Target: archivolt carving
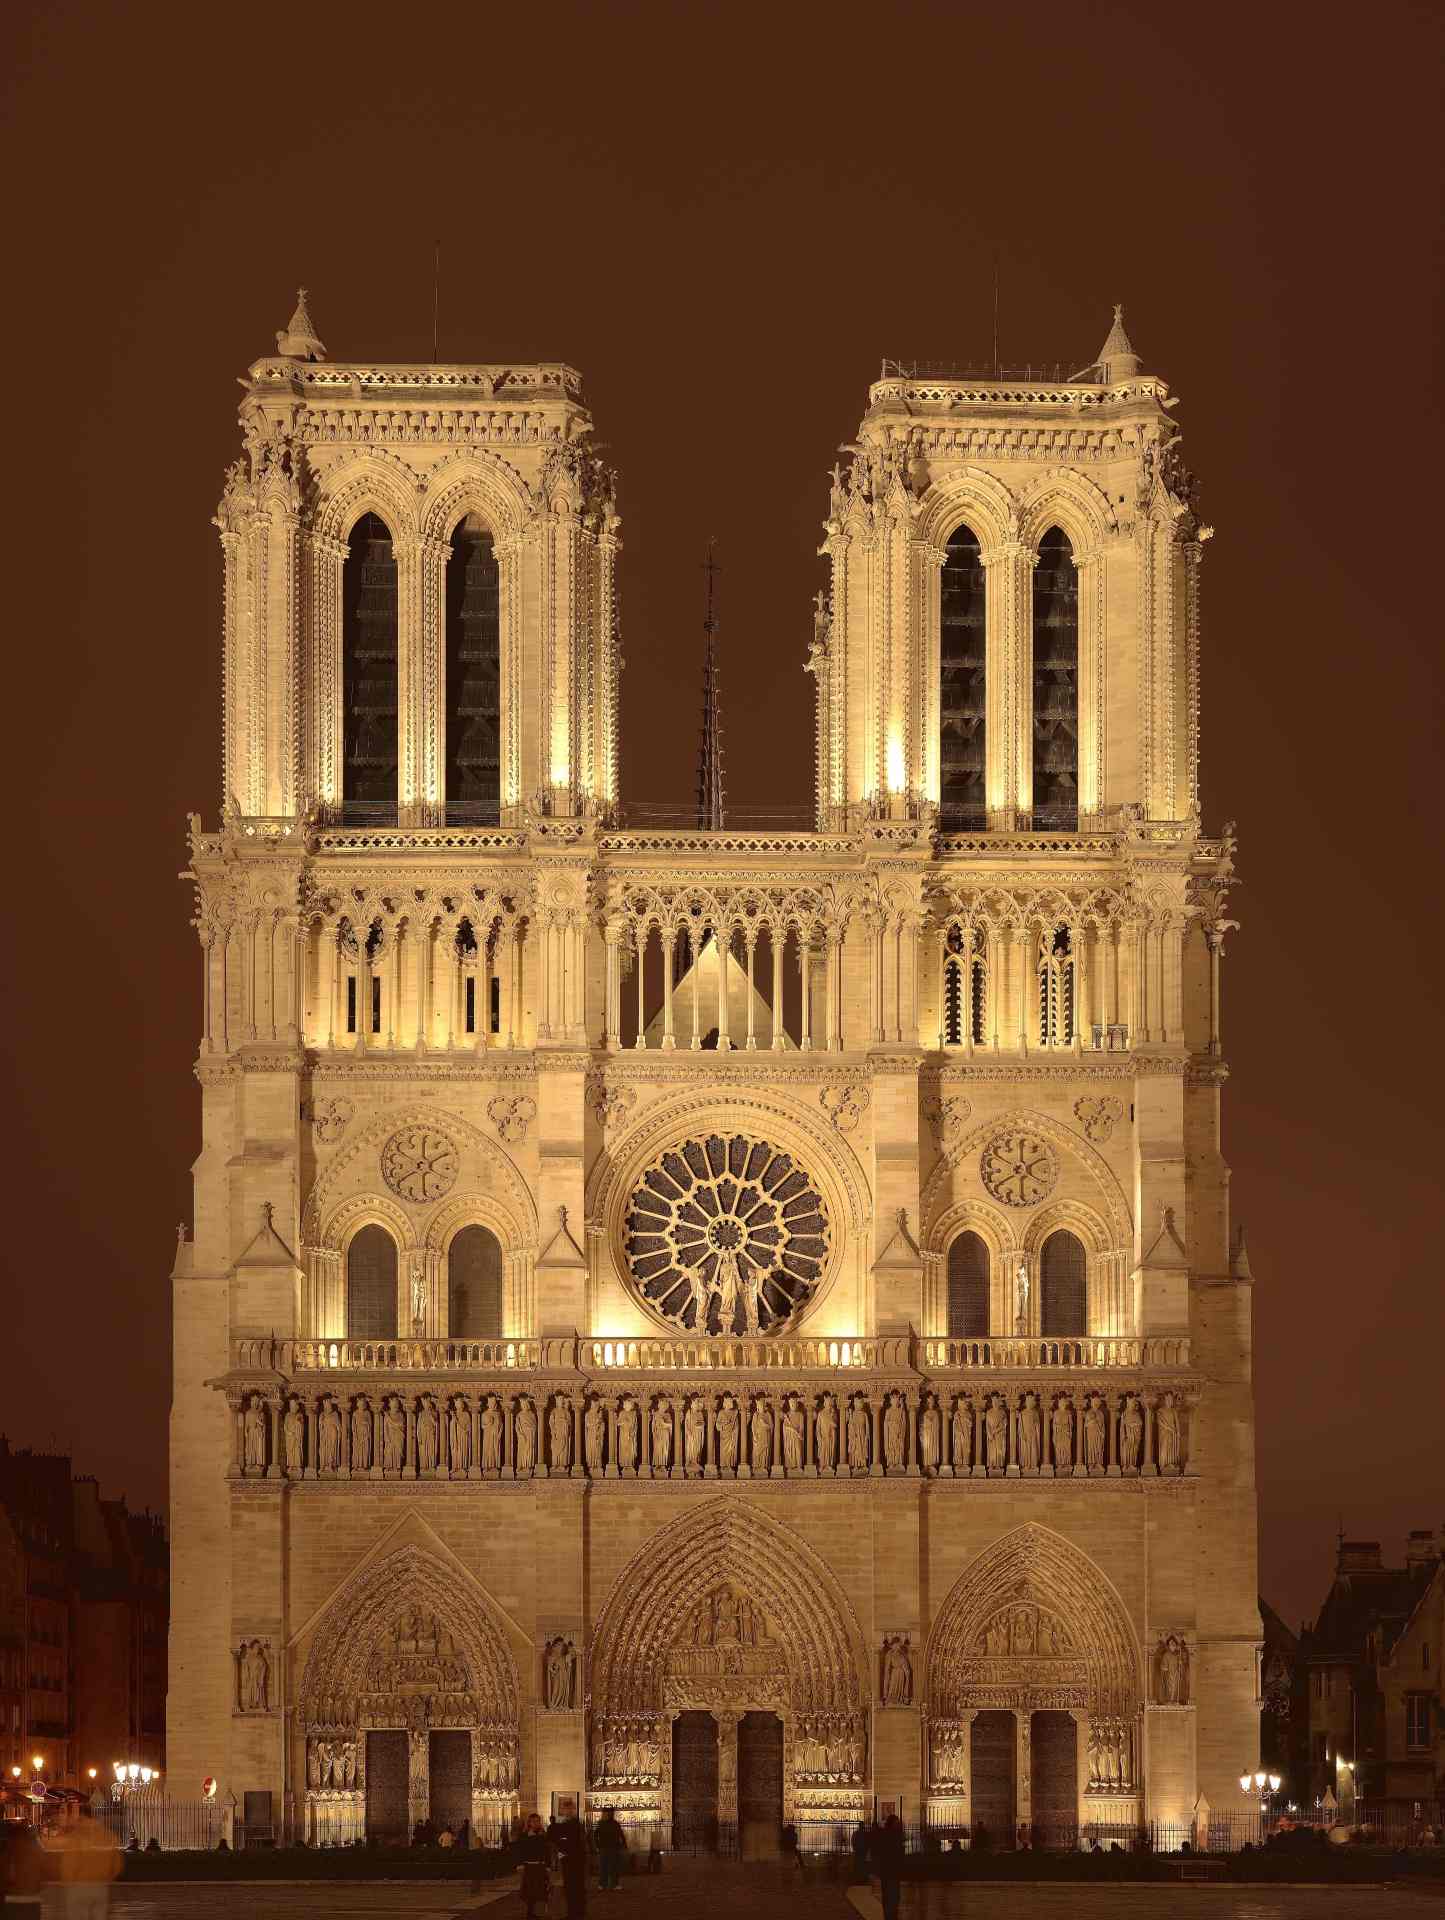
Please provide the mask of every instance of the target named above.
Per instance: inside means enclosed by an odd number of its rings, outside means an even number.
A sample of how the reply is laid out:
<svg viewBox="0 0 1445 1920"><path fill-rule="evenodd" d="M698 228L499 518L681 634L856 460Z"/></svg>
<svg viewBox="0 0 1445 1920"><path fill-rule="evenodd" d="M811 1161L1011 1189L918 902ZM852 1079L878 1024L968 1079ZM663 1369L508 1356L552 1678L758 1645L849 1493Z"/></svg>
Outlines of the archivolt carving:
<svg viewBox="0 0 1445 1920"><path fill-rule="evenodd" d="M338 1205L325 1221L319 1241L309 1243L334 1252L342 1251L353 1235L365 1225L380 1224L390 1231L401 1252L413 1248L415 1244L411 1221L396 1202L383 1195L369 1193L347 1198Z"/></svg>
<svg viewBox="0 0 1445 1920"><path fill-rule="evenodd" d="M1085 475L1056 468L1040 476L1023 495L1019 505L1021 539L1031 548L1036 547L1044 532L1056 524L1069 536L1076 558L1101 545L1108 534L1117 530L1117 519L1104 491Z"/></svg>
<svg viewBox="0 0 1445 1920"><path fill-rule="evenodd" d="M743 1596L767 1626L761 1637L768 1650L777 1649L779 1702L800 1713L857 1708L868 1697L859 1627L843 1590L827 1566L801 1538L743 1501L721 1500L658 1531L620 1575L599 1620L592 1661L591 1703L595 1713L645 1712L688 1703L690 1683L704 1690L695 1705L749 1705L750 1676L740 1652L735 1674L709 1672L690 1681L673 1656L680 1644L696 1645L700 1607L720 1592ZM746 1649L757 1660L762 1650Z"/></svg>
<svg viewBox="0 0 1445 1920"><path fill-rule="evenodd" d="M445 1695L469 1696L479 1725L515 1727L518 1720L519 1687L516 1665L492 1606L479 1586L450 1563L411 1544L358 1573L336 1597L317 1627L300 1686L301 1717L306 1724L355 1725L368 1697L430 1699L418 1689L445 1689Z"/></svg>
<svg viewBox="0 0 1445 1920"><path fill-rule="evenodd" d="M940 1258L945 1255L951 1242L963 1231L976 1231L984 1241L995 1264L1018 1249L1017 1222L1005 1217L1004 1212L983 1199L964 1199L947 1208L934 1219L922 1239L920 1249L925 1255Z"/></svg>
<svg viewBox="0 0 1445 1920"><path fill-rule="evenodd" d="M516 472L496 456L470 450L464 460L448 462L433 474L422 510L422 537L438 543L449 541L458 523L468 512L476 511L497 540L512 538L521 531L530 511L525 488Z"/></svg>
<svg viewBox="0 0 1445 1920"><path fill-rule="evenodd" d="M970 467L948 471L924 494L915 536L940 548L959 525L967 523L985 549L1001 545L1016 536L1017 514L1013 496L1003 484L980 468Z"/></svg>
<svg viewBox="0 0 1445 1920"><path fill-rule="evenodd" d="M443 1251L457 1232L469 1225L483 1225L495 1234L504 1254L514 1254L523 1250L524 1238L522 1223L493 1196L474 1191L451 1196L433 1215L426 1228L423 1243L428 1249Z"/></svg>
<svg viewBox="0 0 1445 1920"><path fill-rule="evenodd" d="M1120 1596L1100 1566L1058 1534L1029 1523L998 1540L970 1565L948 1594L930 1638L928 1660L928 1704L931 1717L946 1719L975 1707L1074 1703L1095 1718L1131 1717L1139 1704L1141 1662L1137 1639Z"/></svg>
<svg viewBox="0 0 1445 1920"><path fill-rule="evenodd" d="M1052 1144L1065 1168L1071 1160L1081 1164L1091 1175L1096 1188L1101 1213L1108 1226L1110 1246L1128 1246L1132 1237L1132 1223L1127 1201L1111 1168L1101 1155L1076 1132L1044 1114L1028 1110L1017 1110L989 1118L948 1146L935 1164L921 1195L921 1213L930 1244L936 1243L935 1213L949 1193L954 1170L981 1155L986 1144L996 1136L1019 1128Z"/></svg>
<svg viewBox="0 0 1445 1920"><path fill-rule="evenodd" d="M1029 1219L1023 1236L1024 1251L1035 1253L1056 1229L1065 1228L1077 1235L1090 1254L1105 1254L1117 1250L1110 1237L1107 1225L1096 1211L1080 1203L1057 1198L1040 1207Z"/></svg>
<svg viewBox="0 0 1445 1920"><path fill-rule="evenodd" d="M513 1244L537 1245L538 1228L534 1202L518 1170L499 1143L456 1114L424 1103L409 1103L381 1111L362 1126L353 1125L350 1137L337 1151L309 1194L303 1213L301 1238L305 1247L334 1246L329 1209L342 1210L334 1197L344 1188L359 1156L375 1155L386 1140L409 1125L435 1130L443 1123L463 1154L463 1177L467 1177L466 1155L474 1156L495 1174L499 1192L493 1204L505 1208L510 1218L509 1236ZM403 1245L413 1243L410 1227Z"/></svg>
<svg viewBox="0 0 1445 1920"><path fill-rule="evenodd" d="M414 540L417 533L417 495L422 484L413 471L395 456L386 459L377 453L369 453L325 474L320 482L312 521L316 533L337 541L345 541L358 520L368 511L375 511L387 525L395 543Z"/></svg>

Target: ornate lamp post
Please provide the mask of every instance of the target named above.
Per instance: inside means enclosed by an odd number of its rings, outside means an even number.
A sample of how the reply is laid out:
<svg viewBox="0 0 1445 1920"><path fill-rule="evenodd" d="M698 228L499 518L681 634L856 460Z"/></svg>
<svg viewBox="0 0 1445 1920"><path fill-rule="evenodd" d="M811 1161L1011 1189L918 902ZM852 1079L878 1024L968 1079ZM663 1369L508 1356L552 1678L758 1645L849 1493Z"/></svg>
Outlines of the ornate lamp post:
<svg viewBox="0 0 1445 1920"><path fill-rule="evenodd" d="M1239 1776L1241 1792L1259 1804L1262 1825L1267 1825L1272 1811L1274 1797L1278 1794L1282 1783L1281 1776L1277 1773L1258 1770L1251 1774L1247 1772Z"/></svg>

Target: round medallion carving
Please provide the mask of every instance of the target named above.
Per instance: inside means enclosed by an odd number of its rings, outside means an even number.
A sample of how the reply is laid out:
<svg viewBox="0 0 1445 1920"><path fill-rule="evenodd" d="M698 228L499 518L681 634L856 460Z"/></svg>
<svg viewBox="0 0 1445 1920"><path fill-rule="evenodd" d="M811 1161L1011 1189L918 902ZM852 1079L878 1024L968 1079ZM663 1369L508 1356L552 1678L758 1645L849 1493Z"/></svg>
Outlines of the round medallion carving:
<svg viewBox="0 0 1445 1920"><path fill-rule="evenodd" d="M827 1210L812 1176L791 1156L764 1139L741 1133L690 1139L662 1153L640 1178L628 1202L624 1227L624 1247L632 1283L648 1307L688 1332L735 1336L774 1333L791 1323L818 1287L831 1241Z"/></svg>
<svg viewBox="0 0 1445 1920"><path fill-rule="evenodd" d="M403 1199L416 1204L435 1201L443 1197L455 1182L459 1168L458 1149L446 1135L434 1129L418 1125L401 1129L387 1141L381 1156L382 1174L388 1186Z"/></svg>
<svg viewBox="0 0 1445 1920"><path fill-rule="evenodd" d="M995 1135L985 1147L980 1161L980 1177L987 1191L997 1200L1012 1207L1032 1207L1047 1197L1057 1180L1058 1164L1052 1149L1040 1135L1020 1128Z"/></svg>

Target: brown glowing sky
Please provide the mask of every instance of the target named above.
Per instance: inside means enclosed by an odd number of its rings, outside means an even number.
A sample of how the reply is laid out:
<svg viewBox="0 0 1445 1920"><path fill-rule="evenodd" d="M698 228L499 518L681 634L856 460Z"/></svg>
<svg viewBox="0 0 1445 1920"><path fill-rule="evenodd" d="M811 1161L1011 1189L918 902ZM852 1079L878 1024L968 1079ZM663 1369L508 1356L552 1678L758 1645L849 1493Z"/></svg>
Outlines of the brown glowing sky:
<svg viewBox="0 0 1445 1920"><path fill-rule="evenodd" d="M1238 819L1243 886L1226 971L1226 1148L1255 1269L1263 1590L1292 1618L1319 1600L1337 1520L1396 1549L1407 1526L1445 1522L1440 1440L1440 992L1436 300L1438 10L1384 3L1340 22L1293 7L635 6L211 9L18 3L6 21L8 591L10 932L5 1054L12 1095L0 1421L16 1440L59 1444L133 1503L164 1501L170 1257L198 1141L198 959L182 885L184 812L218 807L219 557L209 520L235 440L236 378L286 321L299 280L332 354L421 359L430 352L432 240L442 237L441 357L570 359L623 478L626 795L686 797L694 769L701 552L715 533L722 557L728 776L733 801L806 800L811 786L811 684L801 672L828 467L884 356L970 360L989 353L992 256L998 254L1005 361L1089 361L1119 298L1145 362L1170 378L1216 540L1206 555L1204 765L1208 825Z"/></svg>

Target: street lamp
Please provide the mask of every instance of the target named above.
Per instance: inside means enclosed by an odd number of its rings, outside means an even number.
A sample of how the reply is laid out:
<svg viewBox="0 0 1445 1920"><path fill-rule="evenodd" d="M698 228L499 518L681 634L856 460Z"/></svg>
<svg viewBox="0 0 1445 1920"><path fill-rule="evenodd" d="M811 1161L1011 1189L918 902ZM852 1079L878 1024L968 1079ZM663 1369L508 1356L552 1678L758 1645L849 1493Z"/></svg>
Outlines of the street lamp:
<svg viewBox="0 0 1445 1920"><path fill-rule="evenodd" d="M1267 1820L1270 1814L1273 1799L1280 1791L1282 1779L1278 1773L1261 1769L1252 1773L1246 1772L1239 1776L1240 1790L1246 1797L1258 1802L1262 1818Z"/></svg>

